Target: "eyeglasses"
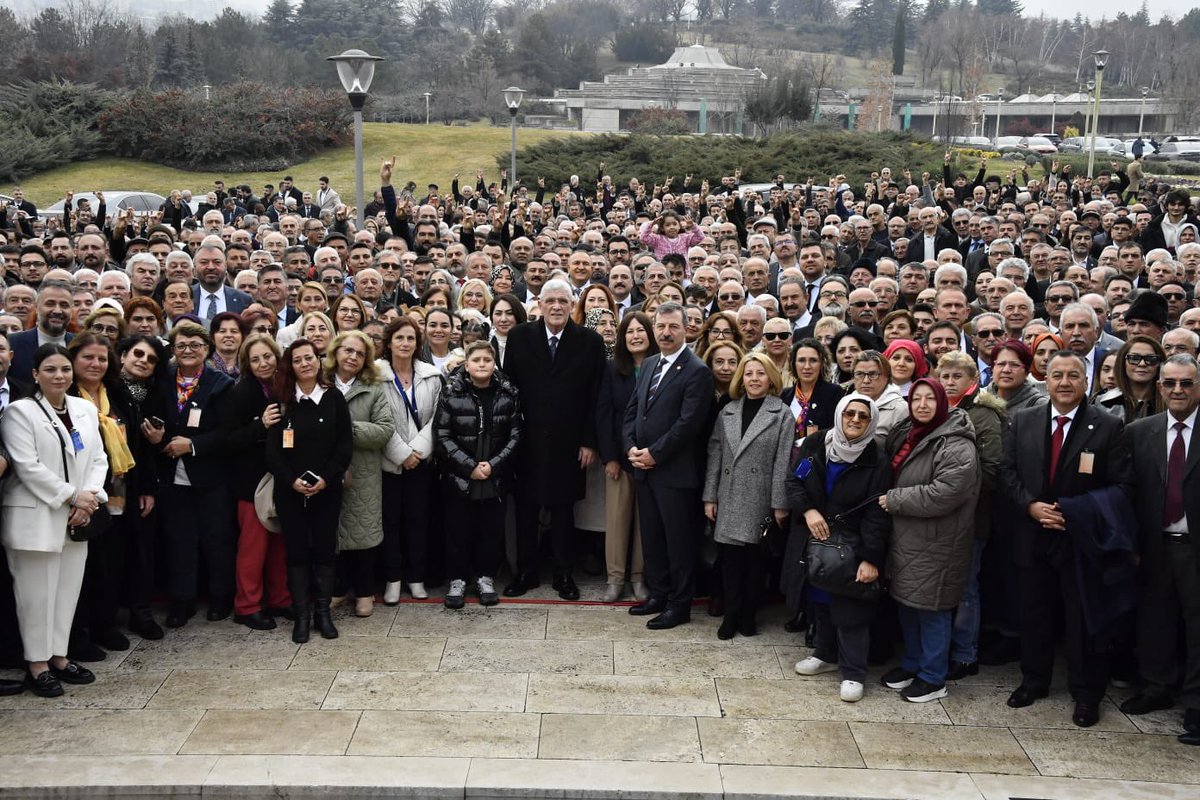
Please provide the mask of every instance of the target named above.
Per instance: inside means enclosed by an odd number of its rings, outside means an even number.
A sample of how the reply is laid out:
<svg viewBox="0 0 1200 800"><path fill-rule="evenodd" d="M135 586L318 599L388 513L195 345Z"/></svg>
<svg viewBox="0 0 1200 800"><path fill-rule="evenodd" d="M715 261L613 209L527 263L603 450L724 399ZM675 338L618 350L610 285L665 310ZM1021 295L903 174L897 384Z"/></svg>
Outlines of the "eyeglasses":
<svg viewBox="0 0 1200 800"><path fill-rule="evenodd" d="M845 410L842 415L843 419L869 422L871 418L871 414L865 411Z"/></svg>
<svg viewBox="0 0 1200 800"><path fill-rule="evenodd" d="M1126 364L1139 365L1144 364L1148 366L1156 366L1161 363L1163 359L1156 354L1149 354L1127 353L1124 358Z"/></svg>
<svg viewBox="0 0 1200 800"><path fill-rule="evenodd" d="M344 279L340 277L329 277L327 278L322 278L320 282L324 285L344 285Z"/></svg>
<svg viewBox="0 0 1200 800"><path fill-rule="evenodd" d="M349 348L342 347L341 352L346 356L361 360L365 358L366 353Z"/></svg>
<svg viewBox="0 0 1200 800"><path fill-rule="evenodd" d="M722 301L743 300L744 296L740 294L728 293L723 293L718 295L718 299Z"/></svg>
<svg viewBox="0 0 1200 800"><path fill-rule="evenodd" d="M270 335L272 332L272 328L268 325L257 325L252 328L252 333L265 334Z"/></svg>
<svg viewBox="0 0 1200 800"><path fill-rule="evenodd" d="M856 301L850 304L853 307L857 308L874 307L879 305L878 301Z"/></svg>
<svg viewBox="0 0 1200 800"><path fill-rule="evenodd" d="M1047 295L1045 298L1045 303L1068 303L1073 301L1073 296L1064 295L1052 296Z"/></svg>
<svg viewBox="0 0 1200 800"><path fill-rule="evenodd" d="M791 338L791 334L787 332L766 332L761 336L765 340L771 341L786 340Z"/></svg>
<svg viewBox="0 0 1200 800"><path fill-rule="evenodd" d="M1001 338L1005 333L1000 329L989 329L987 330L980 330L976 332L976 336L981 339L990 338Z"/></svg>
<svg viewBox="0 0 1200 800"><path fill-rule="evenodd" d="M115 335L119 333L119 328L116 326L93 324L90 328L91 330L104 335Z"/></svg>
<svg viewBox="0 0 1200 800"><path fill-rule="evenodd" d="M712 338L732 338L734 335L733 331L729 329L715 328L710 328L709 335Z"/></svg>
<svg viewBox="0 0 1200 800"><path fill-rule="evenodd" d="M1196 384L1196 380L1192 379L1160 379L1160 385L1169 390L1177 388L1188 390L1192 389Z"/></svg>
<svg viewBox="0 0 1200 800"><path fill-rule="evenodd" d="M185 352L196 351L206 349L207 345L203 343L186 343L180 342L173 345L174 351Z"/></svg>
<svg viewBox="0 0 1200 800"><path fill-rule="evenodd" d="M1187 296L1183 293L1177 293L1174 292L1170 293L1160 293L1161 297L1170 302L1172 301L1177 302L1184 301Z"/></svg>
<svg viewBox="0 0 1200 800"><path fill-rule="evenodd" d="M868 372L864 371L856 371L852 373L853 380L872 381L876 380L881 377L881 373L877 371Z"/></svg>

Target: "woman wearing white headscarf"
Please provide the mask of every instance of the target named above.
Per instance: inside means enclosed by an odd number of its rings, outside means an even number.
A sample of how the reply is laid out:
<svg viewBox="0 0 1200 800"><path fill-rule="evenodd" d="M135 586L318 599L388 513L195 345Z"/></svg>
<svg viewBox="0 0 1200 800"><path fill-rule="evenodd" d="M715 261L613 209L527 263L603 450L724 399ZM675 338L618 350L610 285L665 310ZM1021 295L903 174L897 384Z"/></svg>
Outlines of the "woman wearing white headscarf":
<svg viewBox="0 0 1200 800"><path fill-rule="evenodd" d="M879 568L886 556L891 520L876 501L892 484L891 465L874 437L880 414L872 398L856 392L843 397L836 406L833 428L806 437L801 444L796 465L786 483L794 524L788 548L787 564L798 563L810 537L826 541L835 530L858 559L857 582L868 583L879 581ZM839 697L852 703L862 698L866 673L870 623L875 611L876 602L808 588L816 620L815 654L795 664L798 675L815 675L840 669L843 678Z"/></svg>

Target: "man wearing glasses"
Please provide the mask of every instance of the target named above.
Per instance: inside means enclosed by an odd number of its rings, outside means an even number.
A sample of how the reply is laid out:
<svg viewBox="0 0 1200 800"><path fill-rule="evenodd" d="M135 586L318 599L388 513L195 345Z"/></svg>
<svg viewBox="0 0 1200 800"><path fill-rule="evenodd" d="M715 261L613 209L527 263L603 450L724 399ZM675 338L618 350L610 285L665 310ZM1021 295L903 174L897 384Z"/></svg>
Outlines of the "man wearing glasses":
<svg viewBox="0 0 1200 800"><path fill-rule="evenodd" d="M1003 317L999 313L987 312L976 316L973 321L973 339L976 351L976 357L979 385L983 388L989 386L992 380L993 374L992 354L995 347L1007 338Z"/></svg>
<svg viewBox="0 0 1200 800"><path fill-rule="evenodd" d="M885 349L878 325L877 307L881 304L873 289L867 288L857 288L848 294L849 309L848 314L850 326L861 329L869 334L876 340L871 349L881 350Z"/></svg>
<svg viewBox="0 0 1200 800"><path fill-rule="evenodd" d="M1044 316L1053 332L1057 333L1060 329L1062 312L1068 305L1077 301L1079 297L1078 287L1074 284L1064 280L1059 280L1051 284L1047 289L1044 301Z"/></svg>

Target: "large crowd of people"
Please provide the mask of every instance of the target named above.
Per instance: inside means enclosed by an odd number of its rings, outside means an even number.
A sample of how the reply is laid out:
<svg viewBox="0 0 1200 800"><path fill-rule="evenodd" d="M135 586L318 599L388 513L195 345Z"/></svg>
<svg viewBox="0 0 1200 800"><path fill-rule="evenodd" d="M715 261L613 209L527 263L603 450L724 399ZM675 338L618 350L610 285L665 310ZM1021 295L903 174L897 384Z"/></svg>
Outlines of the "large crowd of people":
<svg viewBox="0 0 1200 800"><path fill-rule="evenodd" d="M1048 696L1057 646L1064 648L1075 726L1094 726L1110 684L1133 688L1120 710L1133 715L1182 706L1182 743L1200 745L1200 526L1200 438L1200 308L1194 301L1200 226L1190 194L1114 164L1093 180L1052 164L1044 176L952 173L950 152L941 177L881 168L860 191L838 175L751 191L736 172L712 185L687 178L618 184L600 169L559 186L453 181L449 190L392 185L394 158L380 164L380 188L360 215L322 177L314 193L285 180L261 188L217 182L202 200L178 191L152 216L68 198L62 216L46 216L20 194L0 209L5 284L0 322L0 397L4 476L0 522L0 661L26 673L0 690L53 697L96 678L84 663L187 626L196 613L268 632L287 619L294 642L338 637L334 605L359 615L434 591L448 610L525 595L547 580L562 601L579 601L581 569L605 579L601 603L622 603L652 631L687 624L702 597L722 639L755 636L764 605L786 602L788 630L814 650L794 667L803 676L839 671L842 701L862 698L870 666L887 667L879 683L915 704L946 697L949 684L1000 664L1019 663L1021 678L1006 702L1019 709Z"/></svg>

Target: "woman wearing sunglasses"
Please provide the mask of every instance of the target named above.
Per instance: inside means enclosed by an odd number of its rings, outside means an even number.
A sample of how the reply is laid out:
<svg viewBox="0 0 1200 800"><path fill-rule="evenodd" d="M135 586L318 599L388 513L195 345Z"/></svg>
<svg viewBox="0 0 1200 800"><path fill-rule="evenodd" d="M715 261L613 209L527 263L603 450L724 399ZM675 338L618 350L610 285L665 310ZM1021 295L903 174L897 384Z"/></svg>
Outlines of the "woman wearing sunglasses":
<svg viewBox="0 0 1200 800"><path fill-rule="evenodd" d="M1166 357L1165 352L1157 339L1142 335L1136 335L1130 337L1117 353L1114 373L1116 384L1114 388L1096 397L1094 403L1122 418L1126 424L1164 411L1162 397L1156 386L1162 364Z"/></svg>
<svg viewBox="0 0 1200 800"><path fill-rule="evenodd" d="M784 386L794 384L795 379L791 366L790 354L792 339L792 327L790 322L784 318L776 317L770 319L765 323L761 346L763 351L771 360L779 371Z"/></svg>

